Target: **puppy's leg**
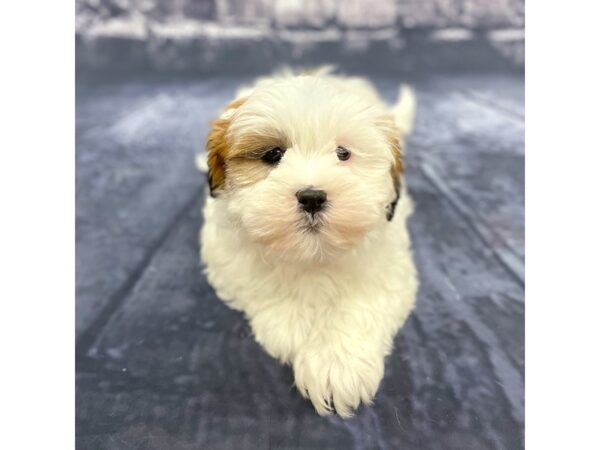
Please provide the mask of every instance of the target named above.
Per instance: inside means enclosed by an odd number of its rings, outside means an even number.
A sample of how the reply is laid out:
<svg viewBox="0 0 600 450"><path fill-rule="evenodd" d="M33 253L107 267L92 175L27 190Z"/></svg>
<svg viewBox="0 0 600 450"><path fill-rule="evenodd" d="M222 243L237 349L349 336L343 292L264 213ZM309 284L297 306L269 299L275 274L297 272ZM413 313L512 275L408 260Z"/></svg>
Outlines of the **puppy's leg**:
<svg viewBox="0 0 600 450"><path fill-rule="evenodd" d="M287 301L279 299L272 301L263 301L248 308L247 313L255 338L271 356L279 360L283 363L290 363L297 351L304 343L310 331L313 320L313 310L306 307L301 301Z"/></svg>
<svg viewBox="0 0 600 450"><path fill-rule="evenodd" d="M303 346L299 349L293 360L296 385L304 397L310 399L319 414L329 414L335 410L340 416L347 417L352 415L352 410L357 408L360 402L370 404L377 390L384 373L384 358L391 350L394 335L409 313L410 307L404 308L400 301L389 310L389 302L384 299L374 300L344 299L322 311Z"/></svg>

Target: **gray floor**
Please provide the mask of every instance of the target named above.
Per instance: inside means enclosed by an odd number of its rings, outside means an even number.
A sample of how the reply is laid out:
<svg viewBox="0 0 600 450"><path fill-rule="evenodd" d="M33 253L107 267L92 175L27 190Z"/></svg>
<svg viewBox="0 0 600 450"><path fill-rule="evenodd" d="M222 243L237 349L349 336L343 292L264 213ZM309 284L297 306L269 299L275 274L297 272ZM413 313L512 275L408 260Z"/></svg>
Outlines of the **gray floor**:
<svg viewBox="0 0 600 450"><path fill-rule="evenodd" d="M232 78L175 81L95 82L80 80L77 86L76 262L77 266L77 447L81 449L444 449L518 449L524 446L524 97L522 77L511 75L459 75L414 78L419 104L416 129L408 144L408 182L417 208L410 225L422 285L416 310L396 339L396 349L386 362L386 373L373 407L362 407L354 419L320 418L294 388L291 370L268 357L256 344L242 315L223 306L200 272L197 237L205 180L194 168L193 157L203 146L208 122L233 93L240 80ZM393 101L399 79L381 78L374 80L385 97Z"/></svg>

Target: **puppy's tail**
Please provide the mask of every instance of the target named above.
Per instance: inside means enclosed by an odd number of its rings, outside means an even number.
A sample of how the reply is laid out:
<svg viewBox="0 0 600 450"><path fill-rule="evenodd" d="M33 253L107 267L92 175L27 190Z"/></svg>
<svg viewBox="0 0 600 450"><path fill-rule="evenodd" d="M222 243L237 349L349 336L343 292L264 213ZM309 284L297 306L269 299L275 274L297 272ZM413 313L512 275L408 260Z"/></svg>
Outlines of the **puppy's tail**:
<svg viewBox="0 0 600 450"><path fill-rule="evenodd" d="M414 118L416 110L416 96L413 89L409 86L404 84L400 86L398 99L396 103L392 108L392 112L394 116L397 125L405 136L411 133L413 126Z"/></svg>

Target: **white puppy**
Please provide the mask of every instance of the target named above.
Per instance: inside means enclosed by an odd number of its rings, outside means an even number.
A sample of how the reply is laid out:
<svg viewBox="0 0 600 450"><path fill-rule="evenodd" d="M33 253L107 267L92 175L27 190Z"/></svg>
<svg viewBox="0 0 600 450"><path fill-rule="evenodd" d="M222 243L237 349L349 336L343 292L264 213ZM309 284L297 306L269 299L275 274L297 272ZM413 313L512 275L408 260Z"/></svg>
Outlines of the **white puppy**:
<svg viewBox="0 0 600 450"><path fill-rule="evenodd" d="M246 313L256 339L271 356L293 366L296 386L321 415L335 411L346 418L362 402L371 403L384 373L384 357L391 352L394 336L413 308L418 284L406 224L412 206L404 186L402 150L405 134L410 131L415 102L411 89L402 89L400 102L390 109L383 103L372 86L364 80L334 76L327 69L300 75L284 74L257 81L253 87L242 90L212 125L207 144L209 179L212 196L206 201L201 239L201 254L207 277L221 299L231 307Z"/></svg>

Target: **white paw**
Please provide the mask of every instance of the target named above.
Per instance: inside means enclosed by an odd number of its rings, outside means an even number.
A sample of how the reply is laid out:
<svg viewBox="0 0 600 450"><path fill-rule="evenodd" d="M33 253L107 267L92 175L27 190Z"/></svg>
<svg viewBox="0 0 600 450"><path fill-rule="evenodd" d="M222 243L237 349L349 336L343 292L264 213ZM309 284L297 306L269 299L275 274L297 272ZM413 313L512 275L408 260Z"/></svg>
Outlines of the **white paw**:
<svg viewBox="0 0 600 450"><path fill-rule="evenodd" d="M377 352L370 354L366 352L355 352L350 348L334 348L330 344L320 348L309 346L301 349L296 356L293 363L296 386L303 396L311 400L317 412L321 415L327 415L334 412L343 417L350 417L361 402L370 405L383 376L384 366L384 358L383 353Z"/></svg>

